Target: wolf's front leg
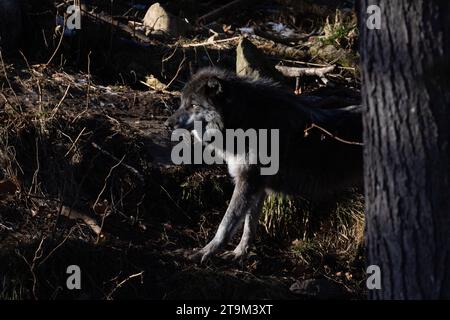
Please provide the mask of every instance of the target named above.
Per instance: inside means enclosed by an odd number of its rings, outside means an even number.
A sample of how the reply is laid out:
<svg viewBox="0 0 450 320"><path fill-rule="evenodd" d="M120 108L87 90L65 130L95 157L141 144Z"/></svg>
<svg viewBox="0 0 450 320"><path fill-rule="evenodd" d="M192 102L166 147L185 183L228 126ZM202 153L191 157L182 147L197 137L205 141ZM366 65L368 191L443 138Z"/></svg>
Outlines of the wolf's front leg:
<svg viewBox="0 0 450 320"><path fill-rule="evenodd" d="M247 211L245 215L245 220L244 224L243 233L240 241L236 248L232 251L227 253L225 257L235 260L242 260L247 254L251 243L255 237L256 232L259 220L262 207L265 197L265 193L262 189L261 192L256 195L253 203Z"/></svg>
<svg viewBox="0 0 450 320"><path fill-rule="evenodd" d="M203 248L190 257L195 260L199 259L202 263L214 254L226 244L226 242L232 238L237 229L241 226L246 214L251 207L254 206L261 193L261 187L247 179L239 179L236 183L230 203L225 214L213 239Z"/></svg>

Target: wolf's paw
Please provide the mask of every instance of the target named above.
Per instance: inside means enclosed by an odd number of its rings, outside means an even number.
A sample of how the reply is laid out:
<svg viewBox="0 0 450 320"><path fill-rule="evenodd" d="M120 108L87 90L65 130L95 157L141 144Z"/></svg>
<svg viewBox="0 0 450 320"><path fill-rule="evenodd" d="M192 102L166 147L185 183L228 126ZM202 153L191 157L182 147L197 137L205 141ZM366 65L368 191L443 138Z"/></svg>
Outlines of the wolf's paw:
<svg viewBox="0 0 450 320"><path fill-rule="evenodd" d="M232 251L228 251L223 254L222 257L227 260L235 262L239 262L241 263L246 259L247 255L247 249L246 249L239 246Z"/></svg>
<svg viewBox="0 0 450 320"><path fill-rule="evenodd" d="M189 256L189 259L195 262L202 264L204 263L208 260L216 253L220 246L213 242L211 242L203 248L195 252Z"/></svg>
<svg viewBox="0 0 450 320"><path fill-rule="evenodd" d="M226 251L220 256L223 258L231 262L238 262L242 263L244 261L245 257L245 255L243 254L236 253L233 251Z"/></svg>
<svg viewBox="0 0 450 320"><path fill-rule="evenodd" d="M200 263L202 259L203 255L202 250L200 249L195 249L193 253L188 256L189 260L190 260L196 263Z"/></svg>

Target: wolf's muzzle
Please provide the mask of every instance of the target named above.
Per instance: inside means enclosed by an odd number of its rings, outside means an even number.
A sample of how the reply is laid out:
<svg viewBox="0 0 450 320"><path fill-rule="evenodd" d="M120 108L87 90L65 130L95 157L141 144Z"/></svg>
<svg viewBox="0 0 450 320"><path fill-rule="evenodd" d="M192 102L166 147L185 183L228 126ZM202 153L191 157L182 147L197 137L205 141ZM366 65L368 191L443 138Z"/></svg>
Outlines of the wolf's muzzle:
<svg viewBox="0 0 450 320"><path fill-rule="evenodd" d="M164 124L167 128L172 129L176 129L181 128L190 130L193 125L192 121L189 119L191 119L191 115L187 112L183 110L178 110L166 120Z"/></svg>

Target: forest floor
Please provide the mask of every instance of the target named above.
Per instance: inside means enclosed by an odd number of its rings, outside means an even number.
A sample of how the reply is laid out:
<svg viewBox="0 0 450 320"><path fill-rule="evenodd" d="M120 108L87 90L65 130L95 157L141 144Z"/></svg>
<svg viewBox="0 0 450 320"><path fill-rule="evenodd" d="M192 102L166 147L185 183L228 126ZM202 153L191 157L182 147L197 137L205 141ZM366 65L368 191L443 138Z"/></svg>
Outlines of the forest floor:
<svg viewBox="0 0 450 320"><path fill-rule="evenodd" d="M190 46L208 40L208 33L184 40L155 40L153 44L139 45L112 33L109 26L100 25L74 38L59 40L49 22L55 20L44 13L33 21L54 42L32 54L26 51L23 57L2 58L0 69L0 167L0 299L127 299L138 298L161 299L322 299L331 298L356 299L364 297L365 280L362 235L364 227L363 214L363 196L359 190L351 190L331 203L315 204L296 198L271 197L266 201L256 243L249 258L242 263L232 263L219 256L201 266L186 258L186 253L205 245L212 237L229 201L233 187L225 166L188 165L176 166L170 160L171 145L170 133L162 124L179 104L179 91L193 67L213 64L234 70L236 42L230 41L224 45ZM339 64L340 73L332 77L334 85L321 86L317 80L306 79L304 91L320 96L334 94L342 89L358 92L358 76L355 67ZM78 265L82 272L82 290L68 290L66 286L68 265ZM267 20L286 23L289 14L272 4L260 7L272 14L262 16ZM232 20L243 27L264 22L257 13L250 18L246 15ZM160 91L145 79L152 75L169 85ZM290 22L299 30L310 32L312 28ZM321 64L327 62L310 56L307 62ZM293 88L291 79L283 85ZM94 1L100 8L105 1Z"/></svg>

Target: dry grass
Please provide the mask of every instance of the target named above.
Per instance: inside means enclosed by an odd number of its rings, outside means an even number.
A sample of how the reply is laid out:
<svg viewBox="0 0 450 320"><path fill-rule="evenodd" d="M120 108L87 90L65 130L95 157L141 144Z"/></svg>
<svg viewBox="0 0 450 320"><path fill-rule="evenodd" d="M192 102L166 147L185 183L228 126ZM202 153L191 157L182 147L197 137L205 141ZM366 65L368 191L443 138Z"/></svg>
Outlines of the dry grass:
<svg viewBox="0 0 450 320"><path fill-rule="evenodd" d="M337 47L348 48L352 46L356 35L357 29L357 23L355 15L344 14L340 10L336 10L336 13L333 20L327 17L323 28L324 35L319 38L323 44L331 44L337 46Z"/></svg>
<svg viewBox="0 0 450 320"><path fill-rule="evenodd" d="M355 259L363 245L364 219L364 197L359 192L350 192L337 199L336 203L318 207L299 198L295 198L278 195L271 195L265 201L261 223L269 236L290 240L292 244L291 250L305 263L312 265L317 258L332 254L343 260L350 260Z"/></svg>
<svg viewBox="0 0 450 320"><path fill-rule="evenodd" d="M289 198L273 195L268 198L265 203L261 223L269 236L290 241L290 253L297 261L297 265L303 278L307 274L311 277L327 278L344 286L351 292L358 292L363 298L364 284L364 210L364 198L362 194L355 192L349 192L338 199L334 205L325 206L321 208L296 198Z"/></svg>

